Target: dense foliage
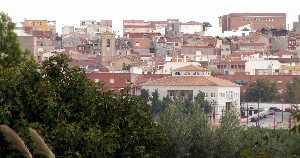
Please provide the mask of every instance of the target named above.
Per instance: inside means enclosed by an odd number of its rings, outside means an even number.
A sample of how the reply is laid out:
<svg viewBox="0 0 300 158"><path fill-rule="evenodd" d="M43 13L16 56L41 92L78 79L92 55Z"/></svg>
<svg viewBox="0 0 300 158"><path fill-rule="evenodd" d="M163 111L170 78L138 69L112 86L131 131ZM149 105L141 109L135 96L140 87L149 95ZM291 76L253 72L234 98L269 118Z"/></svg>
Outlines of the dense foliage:
<svg viewBox="0 0 300 158"><path fill-rule="evenodd" d="M1 62L0 77L0 124L5 124L12 128L25 142L35 158L37 155L35 152L36 147L29 138L29 127L36 129L44 138L46 143L48 143L57 157L160 157L162 145L163 147L166 141L158 125L154 123L149 109L139 97L129 95L125 92L117 95L111 92L106 92L89 80L81 69L69 65L69 58L61 53L38 65L31 58L22 58L22 60L14 60L15 57L9 57L5 58L5 62ZM5 27L4 32L1 28L1 38L9 32L13 42L6 40L2 41L1 52L8 52L8 56L12 54L14 56L21 57L25 53L21 51L13 33L13 27ZM0 150L1 156L8 157L20 157L21 153L9 144L2 133L0 136ZM7 18L6 24L13 25L7 16L1 13L1 27ZM9 52L19 52L17 55Z"/></svg>
<svg viewBox="0 0 300 158"><path fill-rule="evenodd" d="M289 103L299 104L300 102L300 79L297 78L293 78L287 85L287 99Z"/></svg>
<svg viewBox="0 0 300 158"><path fill-rule="evenodd" d="M245 99L248 101L259 102L271 102L276 100L278 95L276 83L270 80L261 79L263 80L258 80L248 88L245 95Z"/></svg>

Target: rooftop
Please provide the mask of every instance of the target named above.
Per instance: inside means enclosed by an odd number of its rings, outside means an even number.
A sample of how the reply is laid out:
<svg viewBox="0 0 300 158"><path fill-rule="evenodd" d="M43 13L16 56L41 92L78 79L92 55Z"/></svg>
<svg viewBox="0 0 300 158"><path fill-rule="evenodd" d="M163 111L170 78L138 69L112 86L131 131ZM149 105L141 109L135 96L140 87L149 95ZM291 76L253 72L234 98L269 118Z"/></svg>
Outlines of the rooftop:
<svg viewBox="0 0 300 158"><path fill-rule="evenodd" d="M176 69L175 71L208 71L208 69L203 67L199 65L190 65L182 67Z"/></svg>
<svg viewBox="0 0 300 158"><path fill-rule="evenodd" d="M144 86L216 86L233 87L237 87L239 86L230 81L214 77L210 76L170 76L155 80L151 80L141 85Z"/></svg>

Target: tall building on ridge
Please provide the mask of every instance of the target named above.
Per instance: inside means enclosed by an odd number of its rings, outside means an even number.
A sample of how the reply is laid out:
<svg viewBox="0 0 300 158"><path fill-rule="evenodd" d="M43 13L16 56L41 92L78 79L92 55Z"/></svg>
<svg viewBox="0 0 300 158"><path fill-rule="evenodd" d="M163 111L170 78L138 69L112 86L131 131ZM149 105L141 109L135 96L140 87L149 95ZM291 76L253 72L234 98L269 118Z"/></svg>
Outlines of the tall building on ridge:
<svg viewBox="0 0 300 158"><path fill-rule="evenodd" d="M221 16L219 19L220 26L222 27L222 32L226 31L230 31L237 30L239 27L250 24L251 28L255 30L261 30L262 28L277 29L286 29L286 13L232 13L230 14Z"/></svg>

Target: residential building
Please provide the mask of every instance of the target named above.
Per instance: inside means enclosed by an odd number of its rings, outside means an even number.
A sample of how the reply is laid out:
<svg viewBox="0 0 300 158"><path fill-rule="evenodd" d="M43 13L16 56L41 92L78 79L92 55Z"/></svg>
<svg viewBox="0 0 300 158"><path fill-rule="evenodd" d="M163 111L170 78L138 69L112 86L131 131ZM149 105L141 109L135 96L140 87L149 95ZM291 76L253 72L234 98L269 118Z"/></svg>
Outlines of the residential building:
<svg viewBox="0 0 300 158"><path fill-rule="evenodd" d="M264 43L249 42L245 43L247 42L243 43L245 42L241 43L238 44L240 52L241 51L258 51L263 52L268 50L268 45L267 45Z"/></svg>
<svg viewBox="0 0 300 158"><path fill-rule="evenodd" d="M37 41L37 37L35 37L32 35L24 32L24 30L18 29L14 31L16 32L20 45L21 49L24 50L29 50L35 58L36 59L38 59L38 52Z"/></svg>
<svg viewBox="0 0 300 158"><path fill-rule="evenodd" d="M247 61L245 64L245 73L248 75L278 75L281 67L281 63L277 60L253 60L251 61Z"/></svg>
<svg viewBox="0 0 300 158"><path fill-rule="evenodd" d="M123 20L123 34L125 35L127 33L152 33L153 31L153 27L152 27L150 22L146 22L143 20Z"/></svg>
<svg viewBox="0 0 300 158"><path fill-rule="evenodd" d="M53 39L55 37L56 31L56 21L40 20L29 20L25 19L23 23L22 21L23 29L26 33L29 33L36 37L42 38L46 38Z"/></svg>
<svg viewBox="0 0 300 158"><path fill-rule="evenodd" d="M169 97L174 99L179 97L186 99L190 101L196 97L199 92L203 92L205 95L205 99L211 102L213 107L212 118L219 120L226 110L234 110L239 111L240 103L240 87L230 81L210 76L210 74L207 69L200 66L189 65L189 66L182 67L172 71L172 76L169 76L158 79L152 80L141 84L141 88L147 90L151 94L156 91L159 93L160 100L164 97Z"/></svg>
<svg viewBox="0 0 300 158"><path fill-rule="evenodd" d="M218 62L213 62L212 65L216 65L216 73L218 74L231 75L240 74L244 74L245 72L245 63L247 62L243 61L216 61Z"/></svg>
<svg viewBox="0 0 300 158"><path fill-rule="evenodd" d="M190 65L201 66L198 62L187 62L185 57L182 61L178 61L178 58L174 59L177 61L167 62L164 64L162 69L160 69L162 70L157 72L157 73L162 74L170 74L175 70L178 68L188 66Z"/></svg>
<svg viewBox="0 0 300 158"><path fill-rule="evenodd" d="M179 19L167 19L166 35L166 37L171 38L177 37L179 36L181 32L180 33L181 21L180 23Z"/></svg>
<svg viewBox="0 0 300 158"><path fill-rule="evenodd" d="M233 13L219 17L220 26L222 27L222 32L227 31L231 31L236 30L240 27L245 25L250 24L251 28L255 30L261 30L262 28L281 29L286 29L286 13Z"/></svg>
<svg viewBox="0 0 300 158"><path fill-rule="evenodd" d="M22 21L23 27L23 28L26 32L31 31L41 31L43 32L50 31L49 21L47 20L29 20L25 19L23 23Z"/></svg>
<svg viewBox="0 0 300 158"><path fill-rule="evenodd" d="M182 23L180 25L180 32L184 34L193 34L197 33L199 34L203 34L204 30L204 27L202 23L194 21L188 21L190 22Z"/></svg>
<svg viewBox="0 0 300 158"><path fill-rule="evenodd" d="M64 36L74 33L75 29L74 26L63 26L62 31L62 36Z"/></svg>
<svg viewBox="0 0 300 158"><path fill-rule="evenodd" d="M300 34L300 15L298 15L298 21L293 23L293 30L296 32L294 33Z"/></svg>

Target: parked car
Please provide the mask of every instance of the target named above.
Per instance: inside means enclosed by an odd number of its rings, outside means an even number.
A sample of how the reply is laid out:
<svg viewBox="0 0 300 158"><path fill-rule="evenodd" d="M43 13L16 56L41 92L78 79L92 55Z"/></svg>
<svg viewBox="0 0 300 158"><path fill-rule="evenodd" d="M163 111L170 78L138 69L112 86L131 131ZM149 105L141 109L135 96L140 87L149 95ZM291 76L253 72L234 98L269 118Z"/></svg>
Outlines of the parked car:
<svg viewBox="0 0 300 158"><path fill-rule="evenodd" d="M281 112L281 109L280 109L276 107L270 107L269 110L272 111L277 112Z"/></svg>

